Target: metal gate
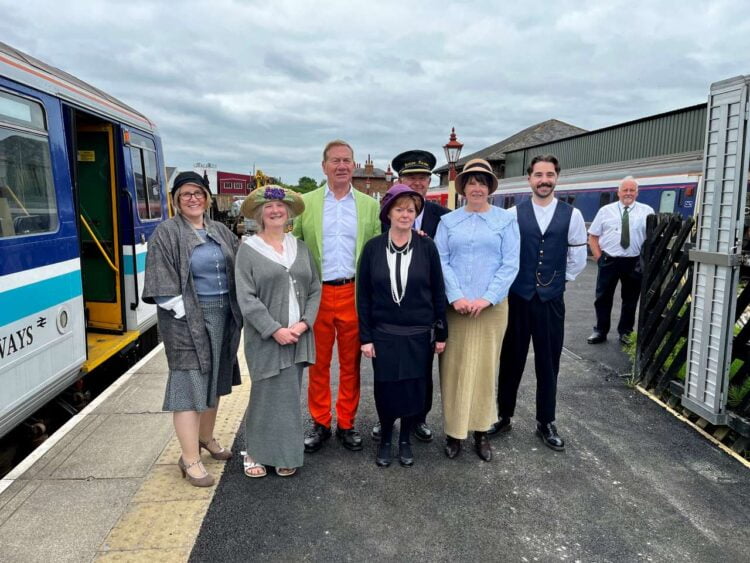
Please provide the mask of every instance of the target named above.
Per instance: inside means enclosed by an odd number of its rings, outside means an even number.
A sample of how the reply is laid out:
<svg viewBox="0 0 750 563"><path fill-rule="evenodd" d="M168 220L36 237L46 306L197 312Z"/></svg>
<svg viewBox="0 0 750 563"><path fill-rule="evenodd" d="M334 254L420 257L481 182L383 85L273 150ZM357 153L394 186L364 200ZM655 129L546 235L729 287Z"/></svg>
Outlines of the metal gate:
<svg viewBox="0 0 750 563"><path fill-rule="evenodd" d="M690 258L695 264L693 283L693 296L688 337L688 364L682 401L683 405L714 424L727 424L726 410L729 366L732 355L733 323L737 301L736 297L742 253L742 245L750 145L747 140L749 76L742 76L715 83L711 87L708 103L708 118L703 180L696 217L697 233L694 249L690 251Z"/></svg>

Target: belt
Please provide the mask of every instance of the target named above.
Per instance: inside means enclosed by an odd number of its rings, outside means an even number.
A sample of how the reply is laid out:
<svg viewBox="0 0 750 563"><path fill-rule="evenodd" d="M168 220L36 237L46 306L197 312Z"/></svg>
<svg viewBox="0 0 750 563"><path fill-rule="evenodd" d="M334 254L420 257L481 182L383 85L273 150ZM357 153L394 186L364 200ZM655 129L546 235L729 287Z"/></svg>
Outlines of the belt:
<svg viewBox="0 0 750 563"><path fill-rule="evenodd" d="M340 278L321 282L325 285L338 286L342 286L350 283L354 283L355 279L354 276L350 278Z"/></svg>

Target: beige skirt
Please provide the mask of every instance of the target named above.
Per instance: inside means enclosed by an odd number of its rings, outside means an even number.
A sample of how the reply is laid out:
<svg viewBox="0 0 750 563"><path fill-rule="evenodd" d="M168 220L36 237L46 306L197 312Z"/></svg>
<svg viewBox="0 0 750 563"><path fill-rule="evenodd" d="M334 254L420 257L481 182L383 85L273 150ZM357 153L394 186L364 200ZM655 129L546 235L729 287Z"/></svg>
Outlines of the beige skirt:
<svg viewBox="0 0 750 563"><path fill-rule="evenodd" d="M465 439L470 431L486 431L497 419L497 388L500 354L508 320L508 305L507 300L486 309L476 318L458 314L451 306L448 310L447 317L449 332L445 351L440 356L440 379L445 433L453 438Z"/></svg>

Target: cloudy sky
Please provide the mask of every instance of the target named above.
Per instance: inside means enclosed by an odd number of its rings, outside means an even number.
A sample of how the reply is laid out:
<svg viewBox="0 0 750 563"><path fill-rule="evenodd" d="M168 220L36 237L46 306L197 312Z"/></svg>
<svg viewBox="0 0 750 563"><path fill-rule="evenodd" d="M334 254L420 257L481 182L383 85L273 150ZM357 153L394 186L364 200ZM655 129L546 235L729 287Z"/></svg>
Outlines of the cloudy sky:
<svg viewBox="0 0 750 563"><path fill-rule="evenodd" d="M394 155L411 147L432 150L444 164L443 146L454 126L467 155L537 122L554 117L589 130L706 101L710 82L750 72L750 8L747 1L594 1L520 2L441 0L384 1L224 0L202 1L116 0L0 0L0 40L82 78L143 112L159 126L168 165L189 169L195 161L216 163L224 171L247 172L256 167L291 184L304 175L321 179L321 149L329 139L340 137L354 145L356 161L363 162L369 152L377 167L385 168Z"/></svg>

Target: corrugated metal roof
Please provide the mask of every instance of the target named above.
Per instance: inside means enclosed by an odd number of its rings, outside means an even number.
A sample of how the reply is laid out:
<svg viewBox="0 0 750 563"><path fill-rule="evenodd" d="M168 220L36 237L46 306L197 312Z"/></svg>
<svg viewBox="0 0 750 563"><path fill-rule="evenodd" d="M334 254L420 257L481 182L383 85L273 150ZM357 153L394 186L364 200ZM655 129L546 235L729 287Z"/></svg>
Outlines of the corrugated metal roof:
<svg viewBox="0 0 750 563"><path fill-rule="evenodd" d="M625 161L702 150L705 142L706 104L692 106L607 127L553 142L534 145L506 153L505 173L507 177L524 175L529 162L538 154L553 154L557 156L563 169L591 166L613 162Z"/></svg>

